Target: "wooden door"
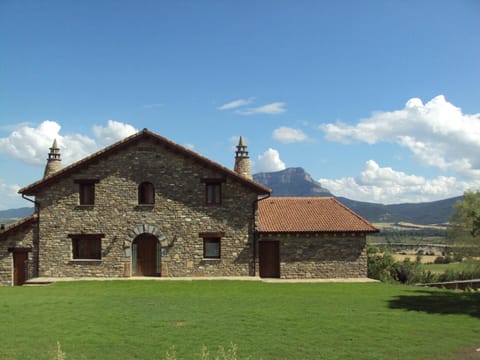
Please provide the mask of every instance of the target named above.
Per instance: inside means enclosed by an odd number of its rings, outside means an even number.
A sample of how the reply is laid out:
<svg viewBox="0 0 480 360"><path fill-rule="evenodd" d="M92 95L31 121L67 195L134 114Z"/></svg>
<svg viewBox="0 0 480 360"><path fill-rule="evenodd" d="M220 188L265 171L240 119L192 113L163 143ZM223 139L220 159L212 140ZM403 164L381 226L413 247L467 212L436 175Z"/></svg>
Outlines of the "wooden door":
<svg viewBox="0 0 480 360"><path fill-rule="evenodd" d="M260 277L269 278L280 278L280 265L279 242L277 241L259 241L259 259Z"/></svg>
<svg viewBox="0 0 480 360"><path fill-rule="evenodd" d="M26 279L26 263L28 259L28 252L24 251L20 251L22 252L13 252L14 274L14 286L19 286L24 284Z"/></svg>
<svg viewBox="0 0 480 360"><path fill-rule="evenodd" d="M157 275L157 240L155 236L149 235L141 235L135 240L137 249L136 250L136 275L143 276L148 276Z"/></svg>

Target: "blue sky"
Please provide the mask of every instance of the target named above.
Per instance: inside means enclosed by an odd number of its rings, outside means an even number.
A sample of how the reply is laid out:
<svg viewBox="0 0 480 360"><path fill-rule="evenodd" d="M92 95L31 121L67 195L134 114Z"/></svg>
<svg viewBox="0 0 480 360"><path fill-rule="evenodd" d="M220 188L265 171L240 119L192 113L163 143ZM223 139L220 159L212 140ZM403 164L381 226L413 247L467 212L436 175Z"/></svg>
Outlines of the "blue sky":
<svg viewBox="0 0 480 360"><path fill-rule="evenodd" d="M135 131L147 128L229 167L233 167L233 146L239 135L246 137L255 171L272 171L301 166L335 194L359 200L386 203L429 201L459 195L468 189L480 188L480 89L480 2L473 0L453 1L149 1L40 1L0 0L0 209L31 205L16 194L17 189L40 179L49 147L54 137L59 140L65 165Z"/></svg>

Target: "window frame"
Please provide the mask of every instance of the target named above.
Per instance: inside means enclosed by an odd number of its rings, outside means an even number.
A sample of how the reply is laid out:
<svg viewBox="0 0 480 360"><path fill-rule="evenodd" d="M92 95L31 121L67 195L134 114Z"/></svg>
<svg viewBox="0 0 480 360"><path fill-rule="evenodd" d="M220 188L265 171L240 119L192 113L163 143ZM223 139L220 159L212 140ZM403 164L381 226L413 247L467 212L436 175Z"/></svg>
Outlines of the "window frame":
<svg viewBox="0 0 480 360"><path fill-rule="evenodd" d="M222 204L223 200L222 187L222 183L226 182L226 180L221 178L216 178L210 179L202 179L202 182L205 183L205 203L210 206L217 206Z"/></svg>
<svg viewBox="0 0 480 360"><path fill-rule="evenodd" d="M138 205L149 206L153 206L155 203L155 188L153 184L153 183L146 181L141 183L140 183L138 187Z"/></svg>
<svg viewBox="0 0 480 360"><path fill-rule="evenodd" d="M91 206L95 205L95 184L100 181L97 179L77 179L73 182L79 185L79 205L84 206Z"/></svg>
<svg viewBox="0 0 480 360"><path fill-rule="evenodd" d="M221 259L221 238L217 237L207 237L203 238L203 259ZM215 249L215 255L209 255L207 252L207 244L216 244L217 246Z"/></svg>
<svg viewBox="0 0 480 360"><path fill-rule="evenodd" d="M225 232L208 232L204 233L200 233L199 236L203 238L202 240L203 246L203 259L206 260L219 260L222 258L221 243L221 239L225 236ZM218 244L218 250L215 255L211 255L207 253L207 244Z"/></svg>
<svg viewBox="0 0 480 360"><path fill-rule="evenodd" d="M68 236L71 240L72 251L71 252L73 261L98 261L102 260L102 239L104 236L104 234L69 234Z"/></svg>

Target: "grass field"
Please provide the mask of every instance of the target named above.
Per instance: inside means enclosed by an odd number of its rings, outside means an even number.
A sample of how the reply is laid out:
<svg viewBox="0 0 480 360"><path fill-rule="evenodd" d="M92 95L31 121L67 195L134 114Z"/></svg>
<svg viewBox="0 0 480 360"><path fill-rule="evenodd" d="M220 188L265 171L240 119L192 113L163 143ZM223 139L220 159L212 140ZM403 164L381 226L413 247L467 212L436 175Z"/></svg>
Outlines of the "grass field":
<svg viewBox="0 0 480 360"><path fill-rule="evenodd" d="M454 262L447 264L426 264L422 265L425 270L429 270L433 273L442 273L447 270L458 271L456 272L465 271L471 271L480 265L480 260L467 260L460 262Z"/></svg>
<svg viewBox="0 0 480 360"><path fill-rule="evenodd" d="M238 359L460 359L477 356L475 349L480 348L480 293L467 293L375 283L352 284L340 283L290 284L237 281L93 281L85 282L60 283L41 287L0 287L0 359L56 359L57 341L66 359L164 359L166 354L174 348L177 359L200 359L201 346L207 346L212 356L220 346L226 348L233 344L238 348Z"/></svg>

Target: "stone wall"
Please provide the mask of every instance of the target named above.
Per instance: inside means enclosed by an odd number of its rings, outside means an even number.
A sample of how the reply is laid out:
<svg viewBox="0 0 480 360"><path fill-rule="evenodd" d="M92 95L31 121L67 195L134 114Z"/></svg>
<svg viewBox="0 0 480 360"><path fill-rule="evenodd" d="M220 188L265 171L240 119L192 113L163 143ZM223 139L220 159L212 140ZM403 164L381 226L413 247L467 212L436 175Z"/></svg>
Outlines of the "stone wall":
<svg viewBox="0 0 480 360"><path fill-rule="evenodd" d="M162 276L205 276L252 275L253 263L251 245L253 237L253 215L252 204L258 196L252 189L231 176L227 177L220 171L199 164L195 159L184 157L150 140L143 140L83 168L76 173L67 174L61 179L42 188L35 197L40 204L40 276L65 277L91 276L96 277L118 277L131 276L131 242L142 232L155 234L163 246L161 262ZM72 242L68 234L103 234L101 260L84 261L72 259ZM226 234L221 240L221 258L217 260L203 260L203 238L198 235L205 232L222 232ZM219 179L225 180L222 184L222 204L207 206L203 179ZM95 206L79 205L79 185L73 181L81 179L96 179L95 190ZM138 205L138 185L146 180L155 186L155 205Z"/></svg>
<svg viewBox="0 0 480 360"><path fill-rule="evenodd" d="M286 235L282 234L272 235L260 234L259 241L263 240L278 240L280 249L280 277L284 279L315 278L360 278L367 277L367 266L366 239L365 235L350 236L346 235L312 235L308 236L300 234L296 235ZM257 259L256 269L257 275L259 272L259 264Z"/></svg>
<svg viewBox="0 0 480 360"><path fill-rule="evenodd" d="M0 232L0 285L13 285L13 254L7 250L10 248L29 248L33 250L28 253L28 272L26 275L27 279L35 276L35 261L34 261L36 254L34 245L34 241L37 231L37 226L36 222L28 222L30 223L20 225L17 229L12 229L8 234L4 234L4 237Z"/></svg>

